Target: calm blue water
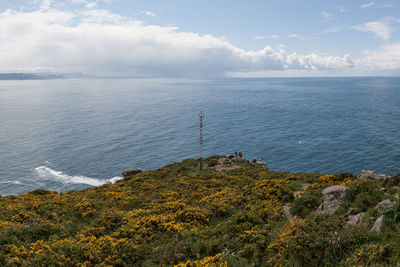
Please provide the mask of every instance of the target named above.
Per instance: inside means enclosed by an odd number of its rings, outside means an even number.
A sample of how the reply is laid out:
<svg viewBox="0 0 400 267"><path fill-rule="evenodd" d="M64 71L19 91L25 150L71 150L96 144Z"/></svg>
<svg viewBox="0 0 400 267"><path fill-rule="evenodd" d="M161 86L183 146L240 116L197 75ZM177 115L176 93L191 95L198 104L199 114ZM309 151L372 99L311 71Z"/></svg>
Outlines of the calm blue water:
<svg viewBox="0 0 400 267"><path fill-rule="evenodd" d="M198 157L199 141L198 119L197 115L200 110L205 111L204 148L206 155L232 153L236 150L243 152L245 157L261 157L272 170L299 172L359 172L364 168L387 174L400 173L400 78L295 78L289 79L229 79L214 81L159 80L149 79L71 80L21 81L0 81L0 195L17 194L40 188L62 191L102 184L120 175L121 171L131 167L139 167L146 170L155 168L190 157Z"/></svg>

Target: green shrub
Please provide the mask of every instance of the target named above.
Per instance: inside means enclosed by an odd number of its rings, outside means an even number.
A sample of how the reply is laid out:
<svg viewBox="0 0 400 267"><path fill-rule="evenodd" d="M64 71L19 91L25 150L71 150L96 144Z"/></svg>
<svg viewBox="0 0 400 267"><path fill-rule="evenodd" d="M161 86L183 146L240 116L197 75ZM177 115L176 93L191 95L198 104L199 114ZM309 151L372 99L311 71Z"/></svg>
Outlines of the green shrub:
<svg viewBox="0 0 400 267"><path fill-rule="evenodd" d="M384 180L383 182L383 186L386 187L399 186L400 184L400 173L399 173L395 175L394 175L390 178Z"/></svg>
<svg viewBox="0 0 400 267"><path fill-rule="evenodd" d="M395 205L391 207L386 209L383 214L386 218L388 222L393 224L395 223L399 223L400 221L400 202L398 201Z"/></svg>
<svg viewBox="0 0 400 267"><path fill-rule="evenodd" d="M32 191L27 194L36 195L41 195L54 194L58 192L54 191L51 191L42 189L39 189Z"/></svg>
<svg viewBox="0 0 400 267"><path fill-rule="evenodd" d="M291 205L291 213L294 215L301 216L299 217L304 218L312 212L316 210L322 202L322 196L320 193L314 192L305 192L300 198L296 198Z"/></svg>
<svg viewBox="0 0 400 267"><path fill-rule="evenodd" d="M350 188L352 192L352 196L353 202L352 200L351 206L355 208L357 212L358 211L365 211L372 207L376 205L381 201L385 199L385 195L383 191L380 190L380 186L378 182L365 180L361 183L357 185Z"/></svg>
<svg viewBox="0 0 400 267"><path fill-rule="evenodd" d="M344 173L340 173L337 175L339 180L342 181L346 179L347 178L355 178L355 177L352 173L346 172L342 172Z"/></svg>

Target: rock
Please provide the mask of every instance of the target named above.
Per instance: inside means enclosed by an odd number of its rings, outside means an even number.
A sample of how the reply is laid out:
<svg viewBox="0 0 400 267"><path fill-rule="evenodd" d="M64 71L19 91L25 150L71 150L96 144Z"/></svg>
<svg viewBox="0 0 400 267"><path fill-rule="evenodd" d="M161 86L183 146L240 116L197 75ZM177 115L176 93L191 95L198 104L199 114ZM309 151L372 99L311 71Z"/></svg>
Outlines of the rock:
<svg viewBox="0 0 400 267"><path fill-rule="evenodd" d="M350 215L348 217L347 225L350 226L354 226L360 223L362 218L365 213L358 213L360 214Z"/></svg>
<svg viewBox="0 0 400 267"><path fill-rule="evenodd" d="M292 215L290 211L290 203L285 203L285 204L282 208L284 212L285 215L289 221L297 220L301 219L299 217L295 216Z"/></svg>
<svg viewBox="0 0 400 267"><path fill-rule="evenodd" d="M266 163L263 162L259 160L260 161L256 161L255 164L258 165L262 166L266 166Z"/></svg>
<svg viewBox="0 0 400 267"><path fill-rule="evenodd" d="M360 174L359 175L360 178L373 179L374 179L374 172L370 170L362 170Z"/></svg>
<svg viewBox="0 0 400 267"><path fill-rule="evenodd" d="M297 198L301 198L304 192L302 191L294 191L293 194L294 197Z"/></svg>
<svg viewBox="0 0 400 267"><path fill-rule="evenodd" d="M397 199L399 199L400 197L399 193L397 193L393 196Z"/></svg>
<svg viewBox="0 0 400 267"><path fill-rule="evenodd" d="M354 215L355 211L355 209L351 207L347 210L346 214L349 215Z"/></svg>
<svg viewBox="0 0 400 267"><path fill-rule="evenodd" d="M327 188L322 191L323 197L323 202L319 207L317 211L317 213L326 214L333 214L344 200L351 200L351 192L349 188L344 186L343 186L334 185Z"/></svg>
<svg viewBox="0 0 400 267"><path fill-rule="evenodd" d="M360 174L359 174L356 176L360 178L373 179L378 179L376 180L391 178L391 176L384 174L377 174L370 170L362 170Z"/></svg>
<svg viewBox="0 0 400 267"><path fill-rule="evenodd" d="M236 165L228 166L224 166L218 165L215 167L216 172L220 172L218 173L234 170L238 168L238 166Z"/></svg>
<svg viewBox="0 0 400 267"><path fill-rule="evenodd" d="M391 200L387 199L383 201L377 204L378 205L374 208L380 213L383 212L386 208L391 207L395 205L395 202L389 201Z"/></svg>
<svg viewBox="0 0 400 267"><path fill-rule="evenodd" d="M266 167L268 165L260 159L256 158L254 158L250 161L254 164L262 167Z"/></svg>
<svg viewBox="0 0 400 267"><path fill-rule="evenodd" d="M251 162L247 159L242 157L236 157L235 159L239 162L243 162L247 163Z"/></svg>
<svg viewBox="0 0 400 267"><path fill-rule="evenodd" d="M125 177L135 175L142 172L143 171L139 168L132 168L128 170L122 172L122 175Z"/></svg>
<svg viewBox="0 0 400 267"><path fill-rule="evenodd" d="M375 179L379 179L378 180L382 179L386 179L391 178L391 176L384 174L375 174Z"/></svg>
<svg viewBox="0 0 400 267"><path fill-rule="evenodd" d="M385 225L385 219L384 215L381 215L381 216L377 218L373 226L370 231L371 232L381 232L382 227Z"/></svg>
<svg viewBox="0 0 400 267"><path fill-rule="evenodd" d="M222 158L218 159L218 161L217 165L223 165L225 161L231 162L230 161L230 160L225 158Z"/></svg>

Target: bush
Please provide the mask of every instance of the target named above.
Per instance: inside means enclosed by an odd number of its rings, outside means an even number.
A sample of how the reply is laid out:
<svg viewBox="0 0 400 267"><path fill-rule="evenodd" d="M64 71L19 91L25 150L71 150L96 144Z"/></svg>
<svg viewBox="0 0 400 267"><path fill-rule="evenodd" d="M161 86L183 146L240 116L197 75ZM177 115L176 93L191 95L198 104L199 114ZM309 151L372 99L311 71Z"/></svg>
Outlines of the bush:
<svg viewBox="0 0 400 267"><path fill-rule="evenodd" d="M314 192L305 192L302 196L301 198L296 198L292 204L291 205L291 213L294 215L301 216L299 217L304 218L312 212L316 210L322 202L322 197L320 193Z"/></svg>
<svg viewBox="0 0 400 267"><path fill-rule="evenodd" d="M40 196L50 194L57 194L57 192L55 191L51 191L42 189L39 189L32 191L27 194L35 195L39 195Z"/></svg>
<svg viewBox="0 0 400 267"><path fill-rule="evenodd" d="M357 212L358 211L365 211L372 207L376 205L381 201L385 199L385 194L381 191L378 182L365 180L357 185L351 187L353 202L352 200L351 206L355 208Z"/></svg>
<svg viewBox="0 0 400 267"><path fill-rule="evenodd" d="M346 172L342 172L344 173L339 173L337 176L340 181L342 181L348 178L355 178L355 177L352 173Z"/></svg>
<svg viewBox="0 0 400 267"><path fill-rule="evenodd" d="M207 162L205 162L208 167L215 167L218 163L218 159L212 159L208 160Z"/></svg>
<svg viewBox="0 0 400 267"><path fill-rule="evenodd" d="M383 186L387 187L398 186L400 185L400 173L399 173L395 175L394 175L390 178L384 180L383 185Z"/></svg>
<svg viewBox="0 0 400 267"><path fill-rule="evenodd" d="M388 222L392 224L400 222L400 202L398 201L395 205L391 207L386 209L383 214L386 218Z"/></svg>

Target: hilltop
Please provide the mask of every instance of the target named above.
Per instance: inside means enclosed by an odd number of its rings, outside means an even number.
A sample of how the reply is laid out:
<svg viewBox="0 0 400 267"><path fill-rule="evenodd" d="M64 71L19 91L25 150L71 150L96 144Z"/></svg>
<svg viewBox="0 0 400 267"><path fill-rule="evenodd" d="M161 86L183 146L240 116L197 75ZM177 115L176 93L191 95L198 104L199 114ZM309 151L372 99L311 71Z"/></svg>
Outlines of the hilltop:
<svg viewBox="0 0 400 267"><path fill-rule="evenodd" d="M301 266L307 264L311 266L397 265L400 255L400 203L399 198L400 173L391 177L381 176L380 179L357 177L350 173L331 174L276 172L268 169L261 161L250 161L222 156L213 156L204 160L206 168L199 172L199 159L189 159L153 170L127 176L118 182L84 190L59 193L53 191L37 190L18 196L0 197L0 266L154 266Z"/></svg>

